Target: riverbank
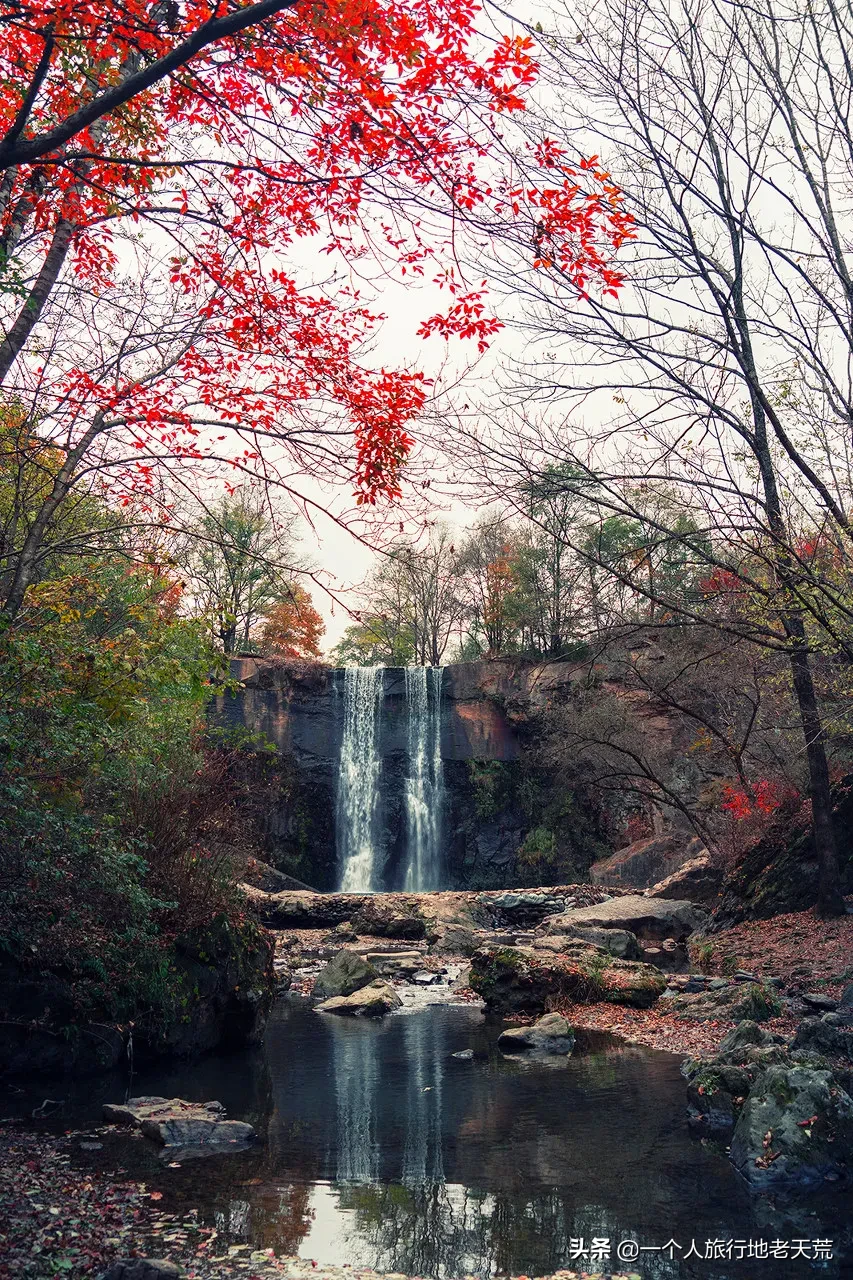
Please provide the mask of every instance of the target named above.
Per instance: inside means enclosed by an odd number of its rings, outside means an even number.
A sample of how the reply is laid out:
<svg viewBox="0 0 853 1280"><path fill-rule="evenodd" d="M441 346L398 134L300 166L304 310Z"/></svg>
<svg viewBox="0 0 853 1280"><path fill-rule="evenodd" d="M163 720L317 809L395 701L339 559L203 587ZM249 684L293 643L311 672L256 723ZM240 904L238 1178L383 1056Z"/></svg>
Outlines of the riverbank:
<svg viewBox="0 0 853 1280"><path fill-rule="evenodd" d="M188 1280L227 1280L239 1277L253 1280L373 1280L381 1274L361 1267L329 1267L310 1259L275 1255L272 1250L253 1250L247 1245L222 1246L217 1228L200 1224L197 1209L181 1215L164 1213L158 1207L163 1195L143 1183L93 1170L81 1172L72 1159L75 1148L97 1139L90 1131L57 1135L30 1132L17 1125L0 1125L0 1202L3 1206L3 1224L0 1230L0 1280L47 1280L56 1276L99 1277L116 1259L133 1257L166 1258L184 1268ZM559 1280L643 1280L640 1272L616 1273L559 1271ZM385 1280L409 1280L393 1272Z"/></svg>
<svg viewBox="0 0 853 1280"><path fill-rule="evenodd" d="M646 1009L603 1003L560 1002L556 1007L577 1028L610 1032L630 1043L691 1057L712 1055L741 1016L731 1016L731 1002L756 984L778 995L778 1011L768 1008L762 1022L766 1029L790 1041L801 1021L838 1000L853 977L853 916L824 922L809 910L736 926L690 943L689 969L669 976L670 986L662 998ZM453 946L463 926L468 950L475 945L527 945L538 938L507 925L501 934L460 924L458 895L452 895L453 913L434 943L424 938L402 942L328 929L298 929L276 932L276 968L295 992L310 997L315 976L336 951L347 949L372 958L402 993L411 992L411 973L435 974L437 986L421 988L431 999L479 1002L479 996L466 985L469 955ZM459 975L452 981L439 982L439 975L448 970ZM705 992L690 994L692 985L705 982Z"/></svg>

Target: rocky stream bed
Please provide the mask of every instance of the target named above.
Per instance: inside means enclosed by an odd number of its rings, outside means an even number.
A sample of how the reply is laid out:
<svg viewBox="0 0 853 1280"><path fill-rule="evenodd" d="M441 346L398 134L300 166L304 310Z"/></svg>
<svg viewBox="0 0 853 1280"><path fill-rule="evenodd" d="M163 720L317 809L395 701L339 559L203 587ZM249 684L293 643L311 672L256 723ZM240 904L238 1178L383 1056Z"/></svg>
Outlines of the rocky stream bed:
<svg viewBox="0 0 853 1280"><path fill-rule="evenodd" d="M387 1016L418 1019L429 1006L479 1006L513 1024L489 1034L505 1054L571 1058L576 1035L590 1029L684 1057L684 1116L699 1141L727 1151L740 1179L756 1194L798 1194L849 1186L853 1156L853 918L819 924L805 912L708 936L706 910L688 901L583 884L538 891L360 897L272 890L255 884L246 889L257 912L274 936L276 991L321 1020L381 1023ZM0 1277L99 1276L116 1260L165 1257L199 1280L233 1276L374 1276L371 1268L318 1266L325 1261L232 1242L185 1201L161 1212L162 1193L121 1166L107 1169L97 1160L81 1169L80 1152L114 1148L114 1126L63 1127L62 1084L50 1088L57 1106L32 1107L27 1115L11 1115L0 1123L0 1185L6 1225L0 1228ZM694 1274L642 1268L560 1271L561 1277ZM167 1280L127 1268L112 1280ZM476 1051L460 1049L444 1057L472 1060ZM217 1163L246 1159L232 1152L211 1157ZM177 1152L168 1169L193 1157Z"/></svg>

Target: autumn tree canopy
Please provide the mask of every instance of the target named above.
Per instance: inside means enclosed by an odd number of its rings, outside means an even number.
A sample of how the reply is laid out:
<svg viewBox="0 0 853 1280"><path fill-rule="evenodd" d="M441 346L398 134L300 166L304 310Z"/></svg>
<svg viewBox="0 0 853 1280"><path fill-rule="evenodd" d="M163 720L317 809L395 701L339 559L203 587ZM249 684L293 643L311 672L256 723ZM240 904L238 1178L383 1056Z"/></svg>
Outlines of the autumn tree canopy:
<svg viewBox="0 0 853 1280"><path fill-rule="evenodd" d="M536 72L531 39L509 33L486 48L474 38L478 8L468 0L342 0L332 5L152 3L148 0L8 1L0 5L0 160L0 285L0 379L8 392L39 413L44 437L67 453L44 517L84 472L124 503L140 492L161 507L164 489L230 471L259 473L303 501L306 474L352 486L361 505L397 497L426 385L416 369L390 370L362 359L363 345L380 320L368 298L371 275L433 276L450 294L446 314L424 318L422 334L465 335L483 344L497 326L482 297L457 274L449 248L458 223L485 206L519 218L547 203L548 240L578 266L583 287L616 287L610 256L630 230L616 191L594 165L576 172L555 152L542 153L542 188L519 190L495 168L502 117L521 109ZM42 521L19 550L5 607L14 615L27 588Z"/></svg>
<svg viewBox="0 0 853 1280"><path fill-rule="evenodd" d="M325 623L313 604L309 593L298 582L289 584L286 595L270 608L261 633L261 646L264 653L270 656L290 658L320 659L320 641L325 629Z"/></svg>

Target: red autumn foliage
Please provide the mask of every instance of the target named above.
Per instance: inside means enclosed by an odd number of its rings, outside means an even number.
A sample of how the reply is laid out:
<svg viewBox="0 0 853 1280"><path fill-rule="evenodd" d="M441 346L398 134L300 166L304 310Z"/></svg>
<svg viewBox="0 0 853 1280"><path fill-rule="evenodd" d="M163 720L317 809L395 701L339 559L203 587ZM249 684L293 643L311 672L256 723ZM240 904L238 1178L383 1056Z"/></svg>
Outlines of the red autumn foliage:
<svg viewBox="0 0 853 1280"><path fill-rule="evenodd" d="M791 786L768 779L761 779L755 785L750 796L745 789L726 784L723 788L723 796L721 808L738 821L757 815L769 815L775 812L791 793Z"/></svg>
<svg viewBox="0 0 853 1280"><path fill-rule="evenodd" d="M542 229L538 259L559 264L580 291L619 288L610 258L632 231L618 192L595 158L572 166L555 144L543 143L536 160L549 177L505 196L490 185L490 150L499 116L520 110L538 71L529 37L503 35L485 53L473 50L479 7L469 0L342 0L323 6L271 0L225 9L213 0L151 5L150 0L0 0L0 251L45 287L36 307L8 292L9 320L0 376L14 369L16 393L37 397L65 448L81 447L124 499L138 490L156 499L159 478L176 463L210 474L226 469L319 475L351 478L360 505L397 498L426 384L418 371L369 367L360 356L380 318L362 298L354 276L422 274L431 260L452 300L445 314L425 320L421 332L473 338L482 349L499 326L483 299L443 265L445 243L419 212L427 207L455 220L488 208L536 218ZM35 354L26 341L68 263L77 303L62 310L63 335ZM294 259L330 265L302 272L312 285L297 281ZM350 273L348 285L321 283L343 263Z"/></svg>

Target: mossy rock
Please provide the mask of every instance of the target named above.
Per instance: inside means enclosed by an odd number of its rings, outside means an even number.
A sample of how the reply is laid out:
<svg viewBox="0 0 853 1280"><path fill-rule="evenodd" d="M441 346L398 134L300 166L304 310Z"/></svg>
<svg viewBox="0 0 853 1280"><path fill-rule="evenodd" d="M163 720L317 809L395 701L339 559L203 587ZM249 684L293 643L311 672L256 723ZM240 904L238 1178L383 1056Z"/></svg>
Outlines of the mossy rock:
<svg viewBox="0 0 853 1280"><path fill-rule="evenodd" d="M654 1004L667 985L664 976L650 965L615 959L601 949L578 944L557 955L538 953L529 948L482 948L473 955L469 983L490 1008L503 1012L541 1011L561 999L587 1003L603 1002L644 1008Z"/></svg>

